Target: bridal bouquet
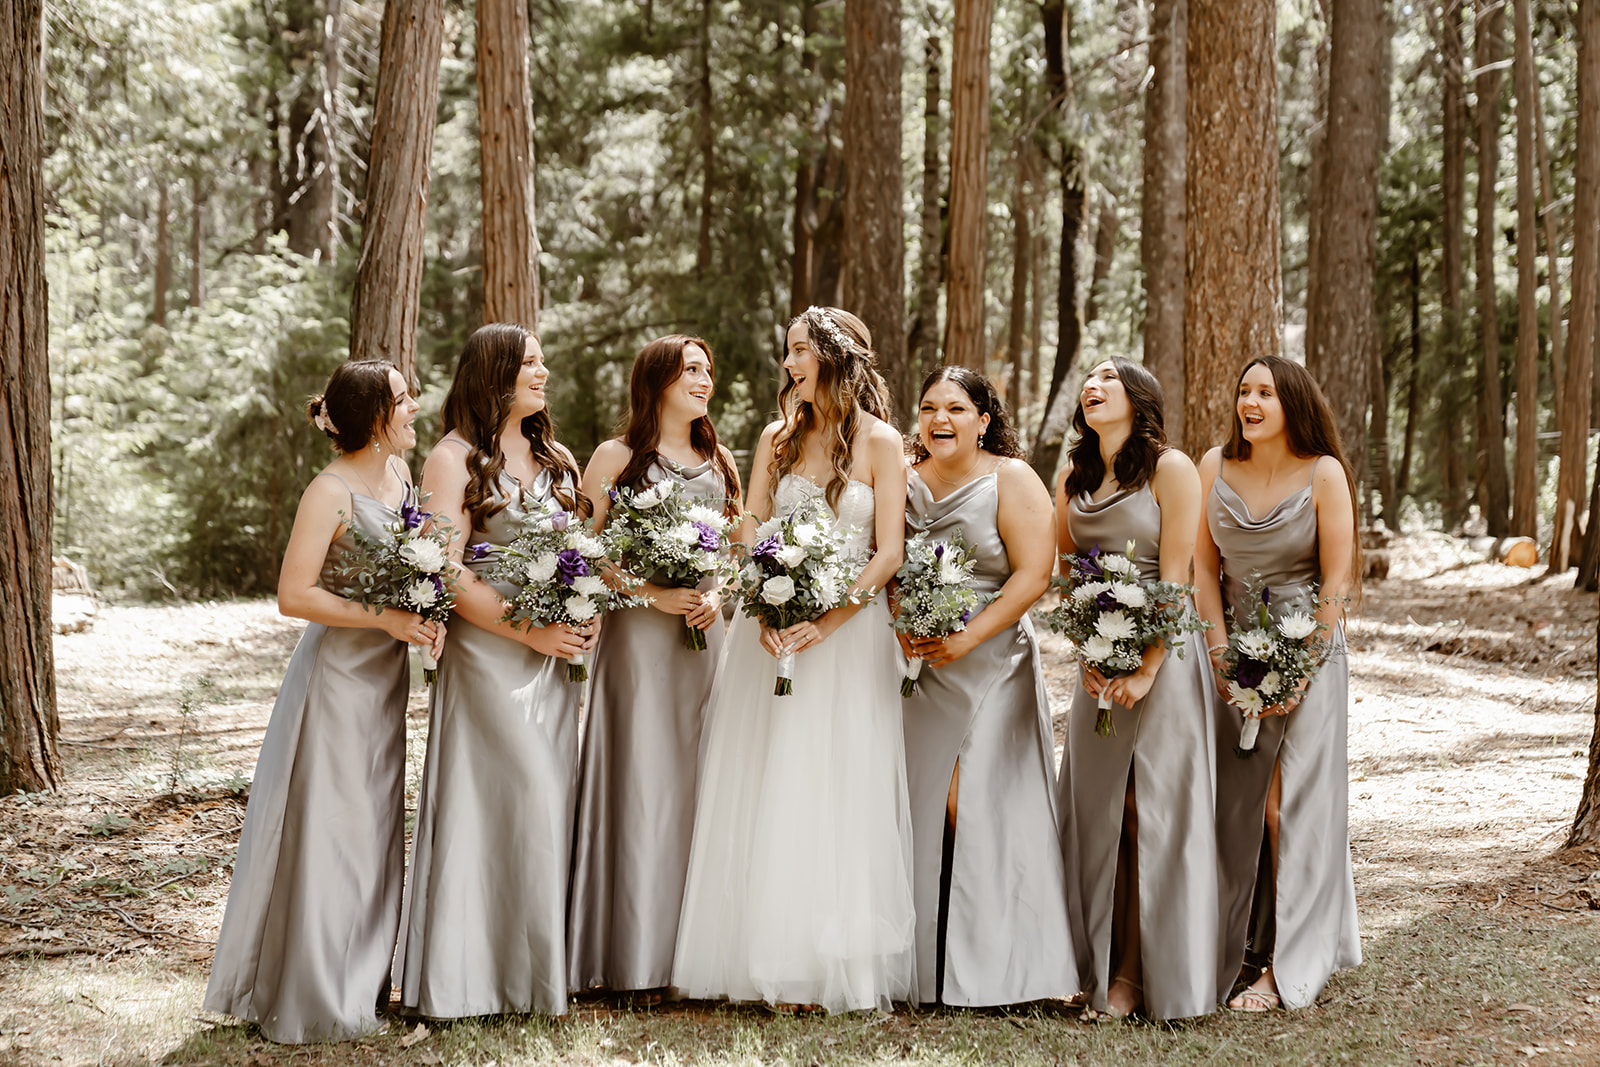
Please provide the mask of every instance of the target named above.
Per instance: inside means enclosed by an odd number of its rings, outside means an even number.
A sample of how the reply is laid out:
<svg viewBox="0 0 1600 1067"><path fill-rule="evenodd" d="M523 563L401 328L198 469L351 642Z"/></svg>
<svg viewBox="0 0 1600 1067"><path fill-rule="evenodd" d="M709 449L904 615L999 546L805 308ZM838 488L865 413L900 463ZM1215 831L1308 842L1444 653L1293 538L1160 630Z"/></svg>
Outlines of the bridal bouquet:
<svg viewBox="0 0 1600 1067"><path fill-rule="evenodd" d="M917 638L944 637L963 630L972 617L998 594L983 595L970 588L974 563L958 533L946 541L932 540L923 532L905 542L905 559L895 577L898 583L897 611L892 622L896 631ZM902 697L910 697L915 692L923 661L920 657L911 657L900 686Z"/></svg>
<svg viewBox="0 0 1600 1067"><path fill-rule="evenodd" d="M1254 753L1261 717L1265 708L1282 702L1316 677L1327 652L1326 625L1315 618L1313 597L1305 594L1280 602L1278 618L1271 615L1272 593L1257 574L1253 574L1239 612L1230 609L1229 641L1221 653L1221 674L1227 686L1230 702L1243 711L1244 721L1236 754L1245 759Z"/></svg>
<svg viewBox="0 0 1600 1067"><path fill-rule="evenodd" d="M1088 552L1067 557L1063 575L1052 583L1064 590L1060 605L1041 616L1042 624L1066 637L1073 645L1081 662L1093 667L1108 679L1129 674L1141 667L1145 647L1161 642L1182 656L1181 635L1208 628L1192 606L1193 588L1168 581L1141 581L1132 558L1136 547L1129 541L1126 554L1103 553L1097 544ZM1095 728L1100 737L1116 736L1109 696L1101 691Z"/></svg>
<svg viewBox="0 0 1600 1067"><path fill-rule="evenodd" d="M577 517L549 501L534 505L519 523L518 531L488 575L489 579L519 587L509 600L502 620L517 626L581 625L608 611L645 604L644 598L612 587L600 576L608 565L607 541L584 530ZM568 660L567 681L580 683L588 678L587 655L581 654Z"/></svg>
<svg viewBox="0 0 1600 1067"><path fill-rule="evenodd" d="M785 516L776 516L759 526L747 561L738 573L738 590L744 601L742 611L777 631L816 618L840 604L858 599L846 593L856 566L846 551L846 531L833 527L832 518L820 498L810 498ZM795 653L788 652L779 658L774 695L791 695Z"/></svg>
<svg viewBox="0 0 1600 1067"><path fill-rule="evenodd" d="M661 586L693 589L709 576L726 578L731 565L729 546L732 524L721 510L691 500L673 480L663 480L639 492L626 488L609 490L612 506L604 532L620 564L632 574ZM685 643L690 650L705 651L707 647L704 630L686 623Z"/></svg>
<svg viewBox="0 0 1600 1067"><path fill-rule="evenodd" d="M430 622L446 620L456 600L456 585L444 576L448 562L448 548L455 534L452 526L408 499L401 503L396 520L385 528L385 536L371 534L350 523L348 527L356 547L344 553L335 570L336 577L350 588L348 598L381 611L386 607L413 612ZM437 664L430 647L422 650L425 681L430 684L437 679ZM476 559L487 547L479 544L469 549Z"/></svg>

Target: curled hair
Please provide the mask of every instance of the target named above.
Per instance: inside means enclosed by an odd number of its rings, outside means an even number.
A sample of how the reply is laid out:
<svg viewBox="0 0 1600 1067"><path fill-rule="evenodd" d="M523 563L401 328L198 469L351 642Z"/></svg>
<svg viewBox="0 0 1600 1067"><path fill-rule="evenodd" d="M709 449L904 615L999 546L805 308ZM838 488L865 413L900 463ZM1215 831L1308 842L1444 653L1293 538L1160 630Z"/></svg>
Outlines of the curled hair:
<svg viewBox="0 0 1600 1067"><path fill-rule="evenodd" d="M778 407L784 424L775 436L769 493L774 495L780 479L799 465L805 438L814 429L821 430L832 470L824 495L834 509L850 479L853 444L864 412L887 422L891 421L888 389L877 369L869 328L856 316L841 309L812 307L788 322L785 332L785 352L787 356L787 331L797 323L806 324L809 342L818 366L812 403L796 397L793 377L788 377L778 395Z"/></svg>
<svg viewBox="0 0 1600 1067"><path fill-rule="evenodd" d="M990 381L984 375L965 367L948 365L936 368L925 377L919 392L919 403L936 384L947 381L964 391L980 415L989 417L989 423L978 443L981 450L1003 458L1026 458L1017 434L1009 420L1004 402ZM929 452L918 431L910 435L909 455L913 464L918 464L929 458Z"/></svg>
<svg viewBox="0 0 1600 1067"><path fill-rule="evenodd" d="M1131 432L1114 458L1112 472L1118 485L1125 489L1137 489L1153 479L1161 453L1168 447L1164 424L1163 391L1159 381L1142 364L1120 357L1112 357L1110 361L1129 401L1133 417ZM1063 489L1069 498L1083 492L1094 493L1103 483L1106 471L1098 433L1087 424L1081 397L1071 420L1077 436L1069 451L1069 467Z"/></svg>
<svg viewBox="0 0 1600 1067"><path fill-rule="evenodd" d="M511 415L512 399L530 334L523 326L507 323L491 323L478 328L465 342L442 413L442 433L457 432L470 446L466 460L468 480L464 496L464 507L475 530L483 528L487 519L506 507L511 501L498 490L498 479L507 461L500 442L500 431ZM547 409L524 417L519 428L529 443L534 461L552 473L555 494L562 507L586 516L592 511L589 500L575 488L580 476L570 456L554 442L555 428Z"/></svg>
<svg viewBox="0 0 1600 1067"><path fill-rule="evenodd" d="M392 416L397 403L388 374L397 368L387 360L365 359L345 362L335 369L322 393L309 398L305 408L308 421L326 434L340 453L348 454L364 450Z"/></svg>
<svg viewBox="0 0 1600 1067"><path fill-rule="evenodd" d="M693 345L705 353L714 377L715 360L709 345L700 338L675 333L647 343L634 361L630 377L629 409L617 433L632 453L617 480L617 485L638 489L659 457L661 397L684 374L686 350ZM695 419L690 426L690 445L697 454L710 459L722 482L727 499L725 510L730 519L738 515L737 474L719 447L716 430L708 414Z"/></svg>
<svg viewBox="0 0 1600 1067"><path fill-rule="evenodd" d="M1245 364L1239 374L1235 390L1231 437L1222 447L1222 458L1239 461L1249 460L1252 448L1243 431L1243 424L1238 412L1237 398L1245 376L1253 366L1262 365L1273 379L1273 387L1284 415L1285 432L1290 453L1302 458L1330 456L1339 463L1345 474L1354 516L1359 516L1355 474L1344 453L1334 414L1315 378L1302 366L1279 355L1258 356ZM1360 538L1358 533L1353 539L1352 586L1358 597L1360 592L1362 564Z"/></svg>

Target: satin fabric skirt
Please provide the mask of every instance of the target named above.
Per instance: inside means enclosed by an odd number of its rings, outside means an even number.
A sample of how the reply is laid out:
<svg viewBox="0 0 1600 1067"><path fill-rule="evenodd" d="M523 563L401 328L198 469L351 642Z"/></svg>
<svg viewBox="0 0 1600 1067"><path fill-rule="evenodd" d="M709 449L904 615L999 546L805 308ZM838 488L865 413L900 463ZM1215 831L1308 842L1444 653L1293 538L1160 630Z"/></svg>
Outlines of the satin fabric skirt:
<svg viewBox="0 0 1600 1067"><path fill-rule="evenodd" d="M550 658L454 616L431 696L429 737L420 794L396 973L405 1007L428 1017L449 1018L513 1012L565 1013L567 1000L566 909L574 803L581 684L566 682L566 660Z"/></svg>
<svg viewBox="0 0 1600 1067"><path fill-rule="evenodd" d="M1203 638L1191 633L1184 641L1182 658L1170 649L1148 694L1131 708L1113 705L1114 737L1100 737L1095 731L1099 703L1079 684L1075 689L1060 783L1064 850L1077 881L1074 899L1082 935L1077 963L1092 1007L1107 1011L1117 858L1125 817L1125 793L1131 773L1137 804L1138 908L1145 1011L1153 1019L1174 1019L1208 1014L1216 1006L1217 890L1214 802L1215 767L1209 668Z"/></svg>
<svg viewBox="0 0 1600 1067"><path fill-rule="evenodd" d="M226 909L204 1002L205 1008L256 1023L268 1039L283 1043L349 1039L380 1029L375 1006L387 1001L404 874L405 710L409 680L405 645L377 629L333 628L313 623L307 627L293 654L272 711L254 775Z"/></svg>
<svg viewBox="0 0 1600 1067"><path fill-rule="evenodd" d="M1217 998L1226 997L1239 974L1247 946L1271 957L1274 977L1284 1006L1292 1008L1311 1006L1334 971L1359 966L1362 957L1349 846L1347 740L1349 687L1348 657L1342 624L1322 670L1291 714L1261 719L1255 755L1243 760L1234 755L1243 719L1234 707L1216 700L1217 822L1220 922ZM1263 854L1266 801L1275 764L1281 765L1282 788L1276 885Z"/></svg>
<svg viewBox="0 0 1600 1067"><path fill-rule="evenodd" d="M734 621L706 723L692 850L674 961L673 984L686 997L821 1005L833 1012L879 1008L915 997L911 841L900 712L898 654L881 596L822 643L797 655L792 696L773 696L777 661L759 646L759 625L744 615Z"/></svg>
<svg viewBox="0 0 1600 1067"><path fill-rule="evenodd" d="M686 647L684 618L641 607L619 611L607 617L594 658L584 730L568 926L569 978L573 989L640 990L669 985L693 828L696 773L703 721L723 644L724 627L720 617L705 631L707 650L694 652Z"/></svg>
<svg viewBox="0 0 1600 1067"><path fill-rule="evenodd" d="M1066 878L1057 839L1051 718L1032 624L1027 619L992 637L951 666L922 669L916 693L902 704L914 838L918 996L932 1003L938 989L938 918L947 800L953 771L959 766L958 809L950 871L942 999L948 1005L991 1006L1073 995L1079 988L1068 921Z"/></svg>

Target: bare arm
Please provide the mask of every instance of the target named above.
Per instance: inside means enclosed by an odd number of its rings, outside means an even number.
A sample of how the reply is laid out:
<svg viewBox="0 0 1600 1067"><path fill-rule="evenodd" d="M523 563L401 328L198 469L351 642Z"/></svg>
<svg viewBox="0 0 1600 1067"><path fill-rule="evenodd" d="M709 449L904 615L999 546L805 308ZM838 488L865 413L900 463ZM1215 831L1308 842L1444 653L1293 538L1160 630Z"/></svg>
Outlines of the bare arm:
<svg viewBox="0 0 1600 1067"><path fill-rule="evenodd" d="M1343 617L1346 597L1352 592L1354 576L1355 517L1351 502L1349 484L1343 468L1333 457L1325 456L1317 460L1313 478L1313 501L1317 515L1319 555L1322 583L1317 613L1318 621L1328 626L1327 637L1331 639L1333 629Z"/></svg>

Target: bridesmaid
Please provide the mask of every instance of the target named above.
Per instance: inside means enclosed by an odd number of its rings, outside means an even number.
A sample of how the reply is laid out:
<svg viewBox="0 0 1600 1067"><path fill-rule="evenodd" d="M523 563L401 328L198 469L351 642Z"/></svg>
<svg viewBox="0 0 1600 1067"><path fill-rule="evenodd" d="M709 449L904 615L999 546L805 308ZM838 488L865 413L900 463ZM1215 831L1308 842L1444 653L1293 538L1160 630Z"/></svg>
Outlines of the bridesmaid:
<svg viewBox="0 0 1600 1067"><path fill-rule="evenodd" d="M597 625L515 628L501 621L511 586L492 584L480 575L494 562L532 500L586 514L572 455L554 439L544 391L548 375L538 338L518 325L499 323L482 326L466 340L443 411L444 436L428 458L422 479L434 511L470 536L458 537L453 552L461 585L452 636L432 691L429 732L396 972L406 1008L432 1018L450 1018L512 1012L565 1013L567 996L565 928L581 687L565 681L565 659L593 648ZM490 547L462 564L463 545L484 542Z"/></svg>
<svg viewBox="0 0 1600 1067"><path fill-rule="evenodd" d="M658 991L669 984L693 825L696 774L702 722L722 648L721 604L714 577L692 589L642 585L652 605L620 611L609 617L596 653L584 733L568 933L571 988ZM604 527L612 486L638 489L669 479L691 498L733 516L741 488L730 452L720 445L706 408L715 380L709 346L701 339L674 334L648 343L637 357L631 373L629 413L621 436L599 445L584 475L584 493L595 503L597 526ZM693 652L685 647L685 625L706 631L706 650Z"/></svg>
<svg viewBox="0 0 1600 1067"><path fill-rule="evenodd" d="M381 1029L374 1008L388 1003L389 969L399 921L404 865L405 709L409 683L406 643L442 647L445 627L393 608L376 613L346 598L334 572L344 553L355 549L352 528L382 538L413 490L399 452L414 446L417 408L400 373L387 361L347 361L334 372L323 394L308 403L307 415L331 440L339 456L312 481L302 496L280 574L278 601L282 614L309 620L278 692L254 776L231 887L204 1003L205 1008L253 1022L273 1041L291 1043L354 1038Z"/></svg>
<svg viewBox="0 0 1600 1067"><path fill-rule="evenodd" d="M1299 365L1278 357L1261 357L1247 364L1239 380L1231 440L1205 454L1200 470L1207 508L1195 552L1197 606L1215 627L1207 636L1214 654L1227 644L1225 607L1237 607L1252 573L1260 573L1279 605L1298 595L1320 595L1317 613L1332 647L1320 674L1304 692L1273 708L1261 721L1255 755L1243 760L1234 756L1242 725L1241 712L1218 699L1216 725L1220 929L1218 995L1224 998L1235 987L1248 947L1263 965L1254 982L1227 1003L1236 1010L1257 1012L1312 1004L1334 970L1360 965L1361 953L1347 830L1347 766L1348 664L1342 620L1344 598L1353 591L1357 567L1354 485L1330 408L1315 380Z"/></svg>
<svg viewBox="0 0 1600 1067"><path fill-rule="evenodd" d="M917 693L903 702L903 717L913 830L918 986L924 1000L963 1006L990 1006L1069 996L1078 990L1066 907L1066 881L1056 839L1051 718L1034 630L1026 613L1049 586L1055 532L1048 490L1025 461L1001 401L986 378L968 369L948 366L933 371L923 383L907 488L906 531L939 540L959 533L975 559L974 589L1001 595L973 616L965 629L942 639L900 639L905 652L925 659Z"/></svg>
<svg viewBox="0 0 1600 1067"><path fill-rule="evenodd" d="M1156 1020L1204 1015L1215 1007L1216 894L1212 743L1204 641L1189 634L1180 659L1160 644L1147 647L1139 670L1108 681L1092 668L1084 670L1073 700L1059 788L1067 866L1077 873L1075 904L1080 927L1079 965L1093 1011L1120 1018L1139 1011ZM1062 556L1090 549L1122 553L1130 540L1141 579L1187 583L1200 509L1200 487L1192 460L1166 443L1161 385L1141 364L1116 357L1096 365L1085 381L1073 422L1077 436L1056 491ZM1112 696L1115 735L1101 738L1094 729L1102 691Z"/></svg>

